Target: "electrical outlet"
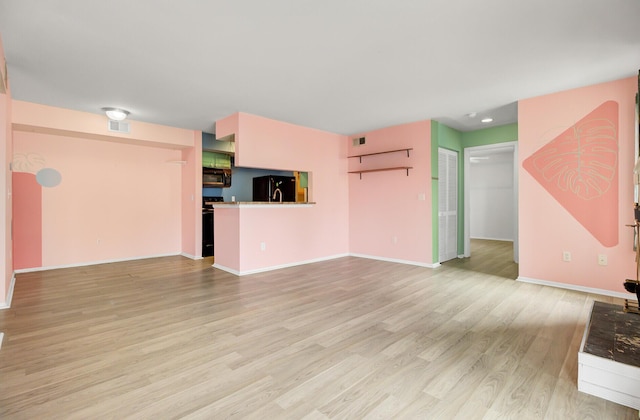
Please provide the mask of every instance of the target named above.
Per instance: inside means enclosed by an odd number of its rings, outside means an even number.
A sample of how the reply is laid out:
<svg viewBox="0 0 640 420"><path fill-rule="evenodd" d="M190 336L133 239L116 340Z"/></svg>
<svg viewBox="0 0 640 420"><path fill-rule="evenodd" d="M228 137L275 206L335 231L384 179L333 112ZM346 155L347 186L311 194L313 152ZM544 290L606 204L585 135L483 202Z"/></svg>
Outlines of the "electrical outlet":
<svg viewBox="0 0 640 420"><path fill-rule="evenodd" d="M563 256L562 254L563 261L568 262L570 262L572 257L571 258L571 253L568 251L563 251Z"/></svg>
<svg viewBox="0 0 640 420"><path fill-rule="evenodd" d="M260 245L260 249L261 251L265 251L266 249L266 244L265 242L261 242Z"/></svg>
<svg viewBox="0 0 640 420"><path fill-rule="evenodd" d="M395 245L398 241L398 240L397 236L394 236L392 237L392 241Z"/></svg>
<svg viewBox="0 0 640 420"><path fill-rule="evenodd" d="M607 256L603 254L599 254L598 257L598 264L602 266L606 266L608 264L607 257Z"/></svg>

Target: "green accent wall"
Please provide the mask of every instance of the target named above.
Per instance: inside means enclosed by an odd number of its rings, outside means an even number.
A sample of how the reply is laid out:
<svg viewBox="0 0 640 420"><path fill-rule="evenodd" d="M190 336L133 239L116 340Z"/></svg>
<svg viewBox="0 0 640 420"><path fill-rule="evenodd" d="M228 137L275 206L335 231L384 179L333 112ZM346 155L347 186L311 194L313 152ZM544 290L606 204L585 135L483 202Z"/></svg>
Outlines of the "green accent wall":
<svg viewBox="0 0 640 420"><path fill-rule="evenodd" d="M432 198L434 219L432 227L434 233L433 246L434 262L439 262L439 235L438 212L439 204L438 199L439 195L438 182L438 147L458 152L458 224L457 228L458 244L458 256L464 253L464 183L463 146L463 133L437 122L432 121Z"/></svg>
<svg viewBox="0 0 640 420"><path fill-rule="evenodd" d="M432 255L433 264L439 261L439 233L438 212L439 206L438 199L439 195L438 180L438 148L441 147L458 152L458 255L464 254L464 148L517 141L518 137L518 124L516 123L467 132L461 132L432 120L431 130L432 204Z"/></svg>
<svg viewBox="0 0 640 420"><path fill-rule="evenodd" d="M511 124L467 132L462 132L462 140L464 148L471 147L482 146L492 144L515 141L518 139L518 123Z"/></svg>

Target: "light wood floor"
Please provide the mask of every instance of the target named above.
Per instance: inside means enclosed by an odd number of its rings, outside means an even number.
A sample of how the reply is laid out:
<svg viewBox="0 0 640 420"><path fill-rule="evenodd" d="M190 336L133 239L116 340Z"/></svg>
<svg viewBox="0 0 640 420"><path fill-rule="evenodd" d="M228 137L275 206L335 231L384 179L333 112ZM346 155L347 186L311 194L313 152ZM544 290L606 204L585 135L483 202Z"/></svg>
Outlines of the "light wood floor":
<svg viewBox="0 0 640 420"><path fill-rule="evenodd" d="M513 242L491 240L471 239L471 258L455 259L442 263L450 266L454 266L466 270L513 279L515 280L518 276L518 265L514 262L513 247Z"/></svg>
<svg viewBox="0 0 640 420"><path fill-rule="evenodd" d="M619 304L615 299L517 282L503 276L468 270L449 263L436 270L351 257L238 278L210 267L211 260L192 261L180 256L18 275L11 309L0 311L0 330L6 333L0 356L0 419L176 418L319 419L397 418L638 419L637 411L576 391L577 352L593 298Z"/></svg>

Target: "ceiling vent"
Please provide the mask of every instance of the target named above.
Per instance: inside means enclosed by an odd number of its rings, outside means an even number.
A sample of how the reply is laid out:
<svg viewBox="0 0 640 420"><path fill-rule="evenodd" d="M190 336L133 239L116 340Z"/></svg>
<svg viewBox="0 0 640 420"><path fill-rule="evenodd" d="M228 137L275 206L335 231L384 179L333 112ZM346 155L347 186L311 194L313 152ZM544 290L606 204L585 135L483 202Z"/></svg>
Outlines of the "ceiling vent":
<svg viewBox="0 0 640 420"><path fill-rule="evenodd" d="M360 137L358 138L353 138L352 141L352 146L357 146L364 145L366 140L365 141L365 137Z"/></svg>
<svg viewBox="0 0 640 420"><path fill-rule="evenodd" d="M122 121L108 120L108 130L111 132L126 133L126 134L130 133L130 126L129 122Z"/></svg>

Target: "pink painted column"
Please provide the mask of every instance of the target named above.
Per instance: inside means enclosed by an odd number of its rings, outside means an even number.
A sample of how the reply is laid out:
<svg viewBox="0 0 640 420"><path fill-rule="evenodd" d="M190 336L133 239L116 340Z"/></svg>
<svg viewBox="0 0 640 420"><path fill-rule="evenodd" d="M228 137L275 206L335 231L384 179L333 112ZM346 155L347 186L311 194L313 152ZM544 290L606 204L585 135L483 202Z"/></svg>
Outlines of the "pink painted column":
<svg viewBox="0 0 640 420"><path fill-rule="evenodd" d="M13 261L14 269L42 267L42 186L37 182L35 173L14 172L12 181L13 191Z"/></svg>

